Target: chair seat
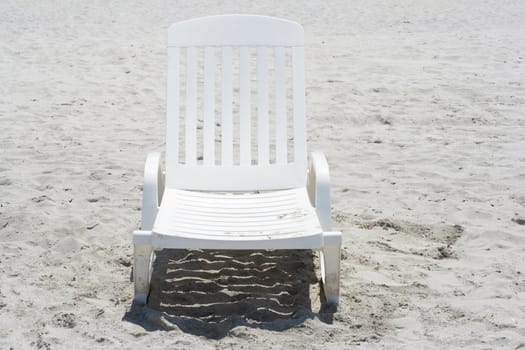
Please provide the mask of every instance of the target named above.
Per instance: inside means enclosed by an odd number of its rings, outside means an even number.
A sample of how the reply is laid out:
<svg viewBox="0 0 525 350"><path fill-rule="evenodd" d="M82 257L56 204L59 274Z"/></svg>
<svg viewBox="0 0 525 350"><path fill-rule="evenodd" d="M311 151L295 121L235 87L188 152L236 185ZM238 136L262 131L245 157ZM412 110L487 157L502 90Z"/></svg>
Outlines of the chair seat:
<svg viewBox="0 0 525 350"><path fill-rule="evenodd" d="M167 248L204 249L313 249L323 247L323 232L315 210L311 205L305 188L283 190L258 192L205 192L174 189L166 189L152 231L152 246Z"/></svg>

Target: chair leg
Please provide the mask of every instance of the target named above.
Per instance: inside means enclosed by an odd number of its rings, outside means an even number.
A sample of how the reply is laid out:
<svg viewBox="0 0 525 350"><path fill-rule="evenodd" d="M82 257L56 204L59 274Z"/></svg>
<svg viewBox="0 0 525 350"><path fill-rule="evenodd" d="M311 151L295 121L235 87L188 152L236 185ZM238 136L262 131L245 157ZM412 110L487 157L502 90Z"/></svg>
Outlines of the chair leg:
<svg viewBox="0 0 525 350"><path fill-rule="evenodd" d="M341 232L330 232L325 234L325 245L320 253L321 271L323 281L323 285L327 303L332 304L339 304L340 274L341 239Z"/></svg>
<svg viewBox="0 0 525 350"><path fill-rule="evenodd" d="M153 248L151 245L143 244L134 244L134 260L133 275L135 295L134 300L140 304L146 304L149 293L153 258Z"/></svg>

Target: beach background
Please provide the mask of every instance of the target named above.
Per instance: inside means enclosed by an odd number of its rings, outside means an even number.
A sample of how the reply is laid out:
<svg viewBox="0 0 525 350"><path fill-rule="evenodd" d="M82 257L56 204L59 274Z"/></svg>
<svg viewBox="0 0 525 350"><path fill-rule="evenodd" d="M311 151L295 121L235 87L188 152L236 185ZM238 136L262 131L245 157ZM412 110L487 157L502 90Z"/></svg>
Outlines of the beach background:
<svg viewBox="0 0 525 350"><path fill-rule="evenodd" d="M10 0L0 2L0 349L192 348L197 349L382 349L525 349L525 3L521 1L255 1L34 1ZM139 227L143 163L148 152L164 148L168 27L171 23L200 16L243 12L281 17L302 23L306 37L306 82L309 149L325 151L331 169L334 227L343 230L341 304L337 312L321 305L316 256L304 252L274 253L175 252L160 255L149 307L133 306L131 231ZM264 289L221 295L216 289L235 279L225 267L246 266L244 288L264 280L280 298L265 297ZM213 282L182 299L169 291L197 288L180 282L187 273L202 277L202 261L211 262L219 273L206 277ZM214 292L217 299L205 297Z"/></svg>

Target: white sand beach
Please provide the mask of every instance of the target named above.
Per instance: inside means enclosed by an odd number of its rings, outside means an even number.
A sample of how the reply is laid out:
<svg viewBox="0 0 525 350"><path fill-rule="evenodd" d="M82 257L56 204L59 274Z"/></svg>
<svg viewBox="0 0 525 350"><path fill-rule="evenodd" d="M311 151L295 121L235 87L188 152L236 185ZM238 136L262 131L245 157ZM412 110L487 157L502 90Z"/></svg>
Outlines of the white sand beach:
<svg viewBox="0 0 525 350"><path fill-rule="evenodd" d="M525 349L525 3L521 1L384 1L200 1L40 1L8 0L0 2L0 349ZM133 305L131 232L139 227L144 162L148 152L164 150L168 28L171 23L201 16L232 13L251 13L286 18L302 24L305 30L307 112L309 150L323 150L330 163L334 227L343 231L341 303L337 311L320 306L318 257L305 252L230 253L169 251L159 255L148 306ZM181 269L193 276L200 276L203 262L226 275L205 286L180 285ZM245 278L245 289L228 294L215 290L239 277L227 275L227 266L255 268ZM259 280L272 293L287 296L288 304L267 309L276 302L259 290L248 289ZM177 291L192 290L181 297Z"/></svg>

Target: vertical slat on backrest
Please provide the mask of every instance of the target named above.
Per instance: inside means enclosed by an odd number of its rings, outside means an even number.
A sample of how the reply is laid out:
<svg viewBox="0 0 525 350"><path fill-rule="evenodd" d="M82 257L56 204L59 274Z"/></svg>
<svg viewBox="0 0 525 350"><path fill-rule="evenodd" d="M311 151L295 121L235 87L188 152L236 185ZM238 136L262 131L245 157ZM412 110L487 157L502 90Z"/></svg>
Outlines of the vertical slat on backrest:
<svg viewBox="0 0 525 350"><path fill-rule="evenodd" d="M283 164L287 163L287 127L286 104L286 82L285 59L285 47L275 47L275 108L276 120L275 124L276 140L276 164Z"/></svg>
<svg viewBox="0 0 525 350"><path fill-rule="evenodd" d="M293 47L292 55L293 75L293 112L294 134L294 162L304 162L306 155L306 136L305 113L305 101L304 78L304 51L303 47Z"/></svg>
<svg viewBox="0 0 525 350"><path fill-rule="evenodd" d="M186 105L185 116L186 120L185 125L185 139L186 143L185 148L185 164L192 165L196 165L196 148L197 130L196 125L197 103L197 49L194 47L187 47L187 53L186 66L187 70L186 77Z"/></svg>
<svg viewBox="0 0 525 350"><path fill-rule="evenodd" d="M221 98L222 106L222 117L221 126L222 130L221 141L221 157L222 165L231 166L233 163L233 144L232 106L232 47L224 47L222 50L222 76L221 78L222 84L221 88L222 92Z"/></svg>
<svg viewBox="0 0 525 350"><path fill-rule="evenodd" d="M180 80L179 68L180 64L180 48L171 48L168 52L168 66L169 70L167 86L167 127L166 144L167 142L166 156L168 160L167 164L176 164L179 160L179 117L180 113L179 108Z"/></svg>
<svg viewBox="0 0 525 350"><path fill-rule="evenodd" d="M257 127L258 131L258 165L265 165L269 164L269 129L268 106L268 74L267 51L267 47L259 47L257 50L257 111L258 123Z"/></svg>
<svg viewBox="0 0 525 350"><path fill-rule="evenodd" d="M215 48L210 47L205 48L204 73L204 114L203 137L203 163L206 165L215 165L215 82Z"/></svg>
<svg viewBox="0 0 525 350"><path fill-rule="evenodd" d="M251 130L250 116L251 110L250 96L251 92L250 87L250 62L249 47L240 47L240 69L239 73L240 77L240 152L240 165L251 165Z"/></svg>

